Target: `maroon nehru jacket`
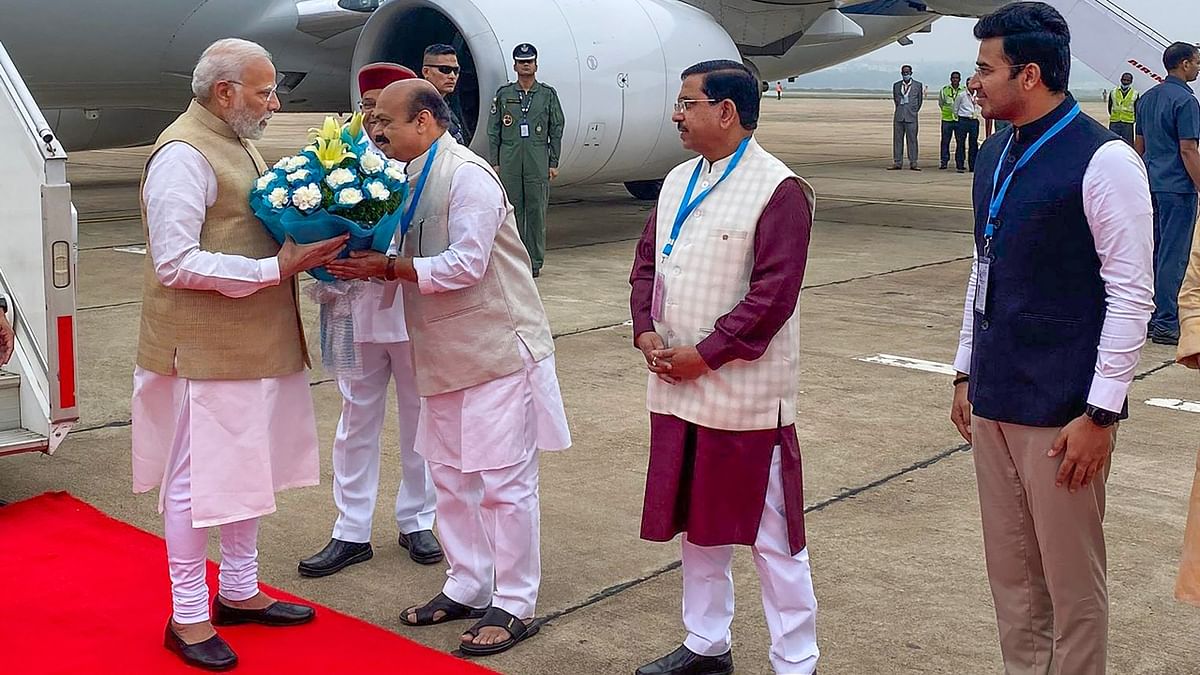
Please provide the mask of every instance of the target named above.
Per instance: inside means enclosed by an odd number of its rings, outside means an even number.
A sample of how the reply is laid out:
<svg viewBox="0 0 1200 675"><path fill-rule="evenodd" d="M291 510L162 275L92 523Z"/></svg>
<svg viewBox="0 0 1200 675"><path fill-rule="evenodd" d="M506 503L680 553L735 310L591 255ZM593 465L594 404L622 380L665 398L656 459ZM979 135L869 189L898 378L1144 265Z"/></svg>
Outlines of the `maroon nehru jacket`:
<svg viewBox="0 0 1200 675"><path fill-rule="evenodd" d="M780 445L785 508L789 543L793 556L804 548L803 484L799 446L794 425L751 431L732 431L706 428L670 415L651 414L651 442L641 536L650 541L667 541L684 531L691 543L702 546L754 544L764 508L774 448ZM716 369L736 359L755 360L764 354L770 343L795 310L803 281L812 221L805 193L796 180L786 180L777 188L757 224L754 243L754 262L749 290L743 300L716 322L713 333L695 346L710 369ZM650 215L638 246L630 281L634 337L654 330L651 311L657 251L657 208Z"/></svg>

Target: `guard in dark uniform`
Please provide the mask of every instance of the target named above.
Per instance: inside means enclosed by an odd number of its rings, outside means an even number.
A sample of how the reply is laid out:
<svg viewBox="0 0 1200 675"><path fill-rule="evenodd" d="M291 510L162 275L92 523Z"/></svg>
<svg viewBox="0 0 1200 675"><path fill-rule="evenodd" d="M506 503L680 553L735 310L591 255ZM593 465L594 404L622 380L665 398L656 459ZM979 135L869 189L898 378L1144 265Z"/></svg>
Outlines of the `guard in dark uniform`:
<svg viewBox="0 0 1200 675"><path fill-rule="evenodd" d="M514 48L513 55L517 82L504 85L497 91L491 107L488 129L490 161L497 171L514 209L520 235L530 255L533 277L539 276L544 257L545 241L545 215L548 203L549 182L557 177L564 123L564 116L555 88L536 80L537 64L537 51L531 44L523 43Z"/></svg>

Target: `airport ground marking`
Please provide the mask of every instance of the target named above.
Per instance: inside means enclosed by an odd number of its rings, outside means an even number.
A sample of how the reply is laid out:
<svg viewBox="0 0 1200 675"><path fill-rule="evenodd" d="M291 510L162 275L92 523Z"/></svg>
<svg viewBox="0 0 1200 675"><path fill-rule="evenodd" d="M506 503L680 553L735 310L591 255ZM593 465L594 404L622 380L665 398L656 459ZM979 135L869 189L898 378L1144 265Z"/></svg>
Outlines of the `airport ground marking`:
<svg viewBox="0 0 1200 675"><path fill-rule="evenodd" d="M1192 413L1200 413L1200 402L1168 398L1152 398L1145 401L1147 405L1178 411Z"/></svg>
<svg viewBox="0 0 1200 675"><path fill-rule="evenodd" d="M903 368L944 375L953 375L957 372L952 365L907 357L880 353L871 356L855 357L857 361Z"/></svg>

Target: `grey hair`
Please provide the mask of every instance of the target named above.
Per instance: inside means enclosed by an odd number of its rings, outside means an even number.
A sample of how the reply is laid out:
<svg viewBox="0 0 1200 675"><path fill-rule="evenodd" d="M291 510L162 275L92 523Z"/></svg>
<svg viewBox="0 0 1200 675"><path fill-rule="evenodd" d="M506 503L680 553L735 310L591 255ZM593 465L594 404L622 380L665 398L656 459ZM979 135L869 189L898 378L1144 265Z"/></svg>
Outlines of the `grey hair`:
<svg viewBox="0 0 1200 675"><path fill-rule="evenodd" d="M225 38L215 42L205 49L194 68L191 85L194 96L201 102L206 102L211 99L214 85L220 81L239 80L246 66L257 58L271 59L270 53L259 44L239 38Z"/></svg>

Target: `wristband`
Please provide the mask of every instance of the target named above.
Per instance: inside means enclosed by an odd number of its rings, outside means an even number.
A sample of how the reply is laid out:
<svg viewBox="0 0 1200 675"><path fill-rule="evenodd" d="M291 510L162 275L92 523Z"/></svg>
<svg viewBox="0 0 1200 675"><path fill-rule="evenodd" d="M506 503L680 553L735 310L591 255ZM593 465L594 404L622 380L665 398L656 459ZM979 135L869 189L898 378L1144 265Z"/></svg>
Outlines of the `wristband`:
<svg viewBox="0 0 1200 675"><path fill-rule="evenodd" d="M953 386L957 387L959 385L963 383L969 382L969 376L965 375L964 376L960 376L954 379Z"/></svg>
<svg viewBox="0 0 1200 675"><path fill-rule="evenodd" d="M385 273L385 279L388 281L395 281L397 277L396 278L395 264L397 259L397 255L389 255Z"/></svg>

